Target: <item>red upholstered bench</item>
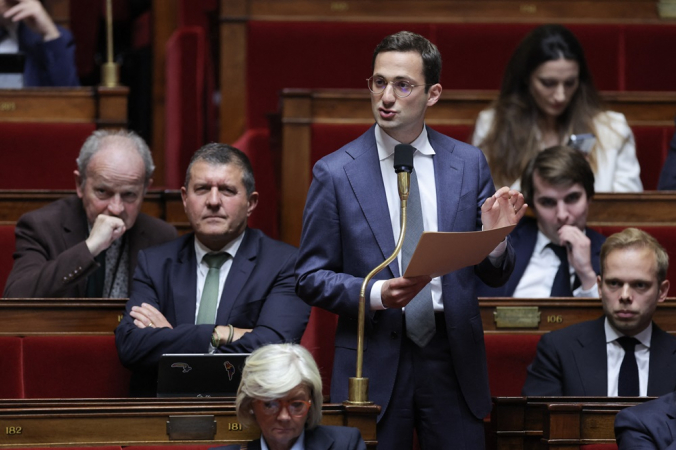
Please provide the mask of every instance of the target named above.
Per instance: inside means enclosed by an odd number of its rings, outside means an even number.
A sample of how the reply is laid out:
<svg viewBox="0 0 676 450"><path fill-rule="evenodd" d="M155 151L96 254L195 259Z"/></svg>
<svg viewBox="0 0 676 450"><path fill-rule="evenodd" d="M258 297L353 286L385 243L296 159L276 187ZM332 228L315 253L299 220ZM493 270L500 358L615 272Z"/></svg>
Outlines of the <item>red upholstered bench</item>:
<svg viewBox="0 0 676 450"><path fill-rule="evenodd" d="M8 276L13 266L13 253L15 249L15 225L0 225L0 295L4 290L5 284Z"/></svg>
<svg viewBox="0 0 676 450"><path fill-rule="evenodd" d="M540 335L536 334L485 334L484 338L486 349L488 372L491 395L498 397L520 396L526 377L526 370L535 357Z"/></svg>
<svg viewBox="0 0 676 450"><path fill-rule="evenodd" d="M644 126L635 126L631 128L635 137L637 155L641 169L641 178L644 190L656 190L662 167L666 158L671 138L674 133L674 127Z"/></svg>
<svg viewBox="0 0 676 450"><path fill-rule="evenodd" d="M19 337L0 337L0 398L5 399L16 399L23 398L23 377L22 364L22 339Z"/></svg>
<svg viewBox="0 0 676 450"><path fill-rule="evenodd" d="M0 122L0 135L3 141L3 161L0 165L0 189L74 189L74 178L73 171L76 167L76 159L80 149L85 140L95 129L95 124L16 123L6 122Z"/></svg>
<svg viewBox="0 0 676 450"><path fill-rule="evenodd" d="M582 445L580 446L580 450L617 450L618 448L617 444L611 444L613 443L609 444L594 444Z"/></svg>
<svg viewBox="0 0 676 450"><path fill-rule="evenodd" d="M113 336L81 336L32 336L23 338L23 373L25 398L120 398L128 396L129 390L130 372L120 364Z"/></svg>
<svg viewBox="0 0 676 450"><path fill-rule="evenodd" d="M319 368L322 379L324 395L329 395L330 391L334 352L335 332L338 316L321 308L313 307L308 324L301 340L301 344L312 354Z"/></svg>
<svg viewBox="0 0 676 450"><path fill-rule="evenodd" d="M675 261L676 255L676 227L668 226L637 226L635 227L643 230L656 238L665 249L670 257L670 261ZM628 227L625 226L594 226L593 229L606 236L619 232ZM667 275L667 279L673 282L676 282L676 264L670 263Z"/></svg>

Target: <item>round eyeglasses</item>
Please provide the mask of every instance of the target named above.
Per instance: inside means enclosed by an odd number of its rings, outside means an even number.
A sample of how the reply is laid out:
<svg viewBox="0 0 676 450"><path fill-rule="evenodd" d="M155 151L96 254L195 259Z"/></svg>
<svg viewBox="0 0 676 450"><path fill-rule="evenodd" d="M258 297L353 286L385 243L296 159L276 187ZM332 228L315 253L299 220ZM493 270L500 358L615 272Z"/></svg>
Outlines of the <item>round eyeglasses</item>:
<svg viewBox="0 0 676 450"><path fill-rule="evenodd" d="M370 91L375 94L382 94L385 90L388 84L392 84L395 95L400 98L408 97L412 92L414 87L423 86L431 86L426 84L413 84L406 80L387 81L384 77L378 76L373 76L367 79L367 85Z"/></svg>
<svg viewBox="0 0 676 450"><path fill-rule="evenodd" d="M269 401L259 400L260 404L261 404L263 413L267 415L276 415L280 412L281 408L285 408L290 415L296 417L302 417L307 413L311 405L311 401L297 400L292 400L288 401L282 400L271 400Z"/></svg>

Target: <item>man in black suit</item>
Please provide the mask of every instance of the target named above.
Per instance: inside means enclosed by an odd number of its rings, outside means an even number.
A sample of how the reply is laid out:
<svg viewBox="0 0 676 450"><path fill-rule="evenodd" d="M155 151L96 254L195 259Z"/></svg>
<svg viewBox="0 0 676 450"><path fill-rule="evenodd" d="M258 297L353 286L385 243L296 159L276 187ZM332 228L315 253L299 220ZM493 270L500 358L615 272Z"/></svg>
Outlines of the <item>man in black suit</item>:
<svg viewBox="0 0 676 450"><path fill-rule="evenodd" d="M672 392L657 399L620 411L616 417L615 424L615 433L619 450L676 450L676 392Z"/></svg>
<svg viewBox="0 0 676 450"><path fill-rule="evenodd" d="M297 250L290 245L271 239L259 230L247 228L247 219L257 206L258 198L250 162L244 153L225 144L208 144L197 151L191 160L181 192L185 211L194 232L161 246L141 252L126 312L115 332L117 349L122 363L133 371L131 393L136 396L153 395L156 389L157 365L160 356L165 353L248 353L265 344L300 341L309 317L310 307L296 296L294 270ZM214 267L212 259L220 261Z"/></svg>
<svg viewBox="0 0 676 450"><path fill-rule="evenodd" d="M530 161L523 173L521 180L522 192L526 201L533 209L536 218L524 217L510 234L510 240L516 254L515 268L508 281L503 286L491 287L480 281L477 295L485 297L507 297L530 298L559 297L595 297L598 291L596 280L599 270L599 255L601 247L606 238L599 233L586 227L589 206L594 195L594 174L586 158L580 151L564 146L547 148Z"/></svg>
<svg viewBox="0 0 676 450"><path fill-rule="evenodd" d="M605 315L598 319L577 324L543 335L539 343L535 360L528 368L527 378L522 393L529 396L658 396L676 390L676 338L663 331L652 322L657 305L665 300L670 284L666 277L668 266L668 257L664 249L651 235L634 228L628 228L609 237L601 248L601 274L598 278L599 291Z"/></svg>

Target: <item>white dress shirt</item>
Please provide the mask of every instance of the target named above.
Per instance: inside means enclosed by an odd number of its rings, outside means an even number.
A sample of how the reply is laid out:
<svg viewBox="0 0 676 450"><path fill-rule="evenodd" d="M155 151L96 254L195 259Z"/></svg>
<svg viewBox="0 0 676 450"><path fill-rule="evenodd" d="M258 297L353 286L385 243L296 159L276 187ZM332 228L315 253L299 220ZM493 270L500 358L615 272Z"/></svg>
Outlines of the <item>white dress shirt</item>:
<svg viewBox="0 0 676 450"><path fill-rule="evenodd" d="M607 361L607 382L608 390L607 394L610 398L618 396L618 386L620 369L625 353L624 349L616 340L624 335L613 328L606 317L604 325L606 339ZM640 396L647 396L649 373L649 368L650 348L652 332L652 321L646 329L634 336L639 342L635 348L635 356L638 367L639 377L639 392Z"/></svg>
<svg viewBox="0 0 676 450"><path fill-rule="evenodd" d="M515 298L545 298L550 296L555 277L561 263L559 258L552 249L546 246L551 242L542 232L538 231L536 242L534 249L528 264L512 296ZM598 290L596 282L590 289L586 290L581 286L573 291L573 297L598 297ZM576 274L573 266L569 264L571 286Z"/></svg>

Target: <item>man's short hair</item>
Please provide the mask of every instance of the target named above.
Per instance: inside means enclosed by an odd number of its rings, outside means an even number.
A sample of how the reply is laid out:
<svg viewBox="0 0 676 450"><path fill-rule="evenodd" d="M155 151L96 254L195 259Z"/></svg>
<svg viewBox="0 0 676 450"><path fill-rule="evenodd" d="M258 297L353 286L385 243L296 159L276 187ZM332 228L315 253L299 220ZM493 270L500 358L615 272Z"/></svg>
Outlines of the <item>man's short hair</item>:
<svg viewBox="0 0 676 450"><path fill-rule="evenodd" d="M428 92L430 86L439 83L442 66L442 60L441 55L437 47L431 42L423 36L407 31L401 31L397 33L386 37L377 45L374 51L372 63L372 70L375 66L376 57L381 53L393 51L396 52L415 52L421 55L423 62L423 69L426 87L424 92Z"/></svg>
<svg viewBox="0 0 676 450"><path fill-rule="evenodd" d="M255 191L255 181L252 167L249 158L240 150L230 145L219 143L209 143L200 148L191 158L186 174L184 186L187 190L191 177L191 170L194 164L199 161L203 161L211 165L221 165L234 164L242 170L242 181L248 196Z"/></svg>
<svg viewBox="0 0 676 450"><path fill-rule="evenodd" d="M521 190L527 205L534 205L534 185L533 178L535 173L548 184L557 187L568 187L578 184L582 185L589 201L594 197L594 174L586 158L580 151L567 146L555 146L546 149L530 160L523 172L521 179Z"/></svg>
<svg viewBox="0 0 676 450"><path fill-rule="evenodd" d="M660 284L666 279L669 263L669 257L667 253L660 243L652 236L645 231L635 228L627 228L622 231L614 234L607 238L601 248L600 255L600 275L602 279L606 259L610 253L616 250L628 248L646 248L652 251L656 257L657 267L657 279Z"/></svg>
<svg viewBox="0 0 676 450"><path fill-rule="evenodd" d="M87 175L87 168L92 157L103 148L106 138L113 137L117 137L126 138L139 154L144 162L145 172L145 178L144 183L147 187L155 169L151 153L145 141L137 134L133 131L129 130L109 130L101 129L93 132L86 140L81 148L78 158L76 160L81 180L81 185L84 185Z"/></svg>

